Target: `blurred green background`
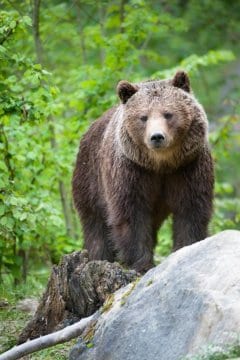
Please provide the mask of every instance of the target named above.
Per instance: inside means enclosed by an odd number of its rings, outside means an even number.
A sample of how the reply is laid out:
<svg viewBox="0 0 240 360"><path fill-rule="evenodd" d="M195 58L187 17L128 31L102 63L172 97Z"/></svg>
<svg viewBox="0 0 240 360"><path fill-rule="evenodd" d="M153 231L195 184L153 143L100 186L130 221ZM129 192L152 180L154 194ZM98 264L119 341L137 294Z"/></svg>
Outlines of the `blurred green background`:
<svg viewBox="0 0 240 360"><path fill-rule="evenodd" d="M19 285L34 274L34 281L39 282L49 270L52 264L58 262L61 255L81 248L83 242L79 220L74 210L71 195L71 178L80 137L94 120L105 110L118 102L115 90L117 82L121 79L132 81L153 78L170 78L177 69L184 69L189 73L194 93L205 108L210 122L210 138L216 166L215 209L210 228L210 234L229 228L239 229L240 219L240 124L239 118L240 72L240 1L185 0L163 1L120 0L116 1L0 0L0 283ZM157 256L166 256L171 250L171 218L159 234L159 240L156 251Z"/></svg>

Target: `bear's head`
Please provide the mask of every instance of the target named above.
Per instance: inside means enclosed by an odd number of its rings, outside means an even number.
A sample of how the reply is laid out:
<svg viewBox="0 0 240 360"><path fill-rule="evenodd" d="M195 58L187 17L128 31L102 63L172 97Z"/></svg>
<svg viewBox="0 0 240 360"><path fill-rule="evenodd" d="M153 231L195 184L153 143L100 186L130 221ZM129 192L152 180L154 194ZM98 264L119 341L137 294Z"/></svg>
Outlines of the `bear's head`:
<svg viewBox="0 0 240 360"><path fill-rule="evenodd" d="M186 162L190 161L193 157L197 155L199 149L207 145L207 138L208 124L205 112L202 107L197 101L191 92L189 79L186 73L178 71L173 79L158 81L149 81L137 84L132 84L124 80L119 82L117 90L121 103L118 114L117 136L123 153L129 158L140 165L150 168L159 168L164 165L176 168Z"/></svg>

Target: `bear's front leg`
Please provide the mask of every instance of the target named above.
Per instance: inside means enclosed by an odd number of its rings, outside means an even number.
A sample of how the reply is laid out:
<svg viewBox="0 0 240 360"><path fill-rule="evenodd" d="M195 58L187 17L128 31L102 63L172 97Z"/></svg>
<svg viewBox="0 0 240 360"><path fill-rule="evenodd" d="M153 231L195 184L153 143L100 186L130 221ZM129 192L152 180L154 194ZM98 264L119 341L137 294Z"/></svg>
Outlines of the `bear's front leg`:
<svg viewBox="0 0 240 360"><path fill-rule="evenodd" d="M208 236L208 225L210 221L212 213L213 195L214 176L212 159L210 153L206 151L191 163L184 168L180 170L169 179L167 196L169 205L173 214L173 229L174 251L184 246L189 245L204 239Z"/></svg>
<svg viewBox="0 0 240 360"><path fill-rule="evenodd" d="M135 215L133 219L125 220L118 224L112 226L112 241L114 245L117 256L117 260L128 267L135 269L138 272L143 273L153 267L153 254L154 240L152 237L152 232L150 224L147 218L142 215L135 212Z"/></svg>
<svg viewBox="0 0 240 360"><path fill-rule="evenodd" d="M174 239L173 248L173 252L185 246L190 245L198 241L205 239L208 235L208 226L210 215L202 210L196 209L195 210L193 205L192 210L183 210L181 214L177 213L173 215L173 241Z"/></svg>
<svg viewBox="0 0 240 360"><path fill-rule="evenodd" d="M110 238L116 254L116 260L140 272L144 272L153 266L153 251L155 243L151 211L151 204L152 198L149 194L152 190L152 186L150 183L149 176L139 167L135 164L124 158L118 166L111 166L110 170L104 174L103 183L106 184L104 196L106 201L107 215L107 223L110 229Z"/></svg>

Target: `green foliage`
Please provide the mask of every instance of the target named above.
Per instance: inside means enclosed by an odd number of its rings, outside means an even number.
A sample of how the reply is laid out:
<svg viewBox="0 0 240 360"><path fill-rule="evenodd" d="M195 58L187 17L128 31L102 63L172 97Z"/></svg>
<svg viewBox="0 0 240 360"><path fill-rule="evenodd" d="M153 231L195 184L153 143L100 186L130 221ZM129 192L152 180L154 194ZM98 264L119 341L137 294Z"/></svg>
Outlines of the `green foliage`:
<svg viewBox="0 0 240 360"><path fill-rule="evenodd" d="M216 346L210 346L204 351L200 354L195 356L188 356L181 360L228 360L239 359L240 357L240 349L239 340L235 343L224 347L224 348Z"/></svg>
<svg viewBox="0 0 240 360"><path fill-rule="evenodd" d="M71 197L71 176L79 139L90 123L116 102L115 87L118 80L126 78L132 81L149 78L165 78L173 75L176 69L182 68L190 73L194 89L211 117L211 139L216 165L216 192L215 211L211 227L212 233L227 228L238 228L240 219L239 190L239 178L236 174L239 157L240 136L237 132L239 120L239 88L231 68L238 64L239 46L236 40L239 14L237 3L229 7L226 1L213 3L206 0L201 3L191 0L184 5L176 0L168 4L164 2L135 0L95 2L91 1L76 1L72 2L51 0L40 7L39 33L29 1L0 0L0 111L0 274L11 274L16 283L26 278L29 266L58 261L61 254L81 248L83 240L77 217L73 209ZM160 233L157 253L166 256L171 248L171 220L168 220ZM224 90L226 79L232 83L229 92ZM198 34L198 41L193 40L193 34Z"/></svg>
<svg viewBox="0 0 240 360"><path fill-rule="evenodd" d="M214 51L212 50L202 56L197 55L193 54L186 58L181 61L177 66L170 69L165 70L156 72L153 76L153 78L169 78L173 77L177 70L180 69L185 70L190 76L199 75L199 68L204 67L208 67L212 65L216 65L222 62L226 62L231 61L235 59L234 55L232 51L222 50L218 50Z"/></svg>
<svg viewBox="0 0 240 360"><path fill-rule="evenodd" d="M210 139L212 143L215 161L216 178L215 189L215 211L211 226L211 232L214 233L226 229L238 229L240 225L240 199L237 190L234 186L234 183L230 183L226 176L224 174L225 171L232 172L231 176L234 178L236 171L235 167L239 162L240 158L238 149L240 144L239 135L235 132L235 128L239 122L240 118L239 114L232 114L219 119L220 126L215 131L210 134ZM231 164L233 164L233 169L231 169Z"/></svg>
<svg viewBox="0 0 240 360"><path fill-rule="evenodd" d="M52 143L55 129L52 118L59 113L60 104L55 100L58 93L57 87L51 84L50 73L37 64L26 55L15 50L21 36L29 36L26 32L31 20L27 17L22 17L14 11L1 13L1 21L0 34L3 34L2 42L5 46L2 55L2 64L0 78L0 87L1 91L0 100L0 142L1 154L0 169L1 173L0 188L0 272L5 267L13 276L16 281L26 276L26 260L28 255L46 257L46 253L49 252L50 258L54 260L58 251L57 259L62 249L62 243L65 242L65 251L73 251L72 241L66 237L57 184L57 180L64 177L66 172L70 172L70 165L64 161L64 154L53 151Z"/></svg>

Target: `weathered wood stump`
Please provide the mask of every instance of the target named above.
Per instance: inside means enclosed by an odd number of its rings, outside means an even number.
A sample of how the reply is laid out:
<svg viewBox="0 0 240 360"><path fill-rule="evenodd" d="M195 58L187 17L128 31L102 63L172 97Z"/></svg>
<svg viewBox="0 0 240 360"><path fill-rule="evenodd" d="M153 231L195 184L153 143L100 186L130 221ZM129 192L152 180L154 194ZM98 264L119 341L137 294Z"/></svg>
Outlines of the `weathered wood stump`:
<svg viewBox="0 0 240 360"><path fill-rule="evenodd" d="M54 266L45 292L43 295L34 317L29 322L20 335L18 342L20 344L30 339L36 338L42 335L45 335L60 329L94 313L104 302L109 295L122 287L135 280L138 275L134 270L127 270L123 268L117 263L110 263L106 261L89 261L87 250L80 252L75 252L69 255L64 255L58 266Z"/></svg>

